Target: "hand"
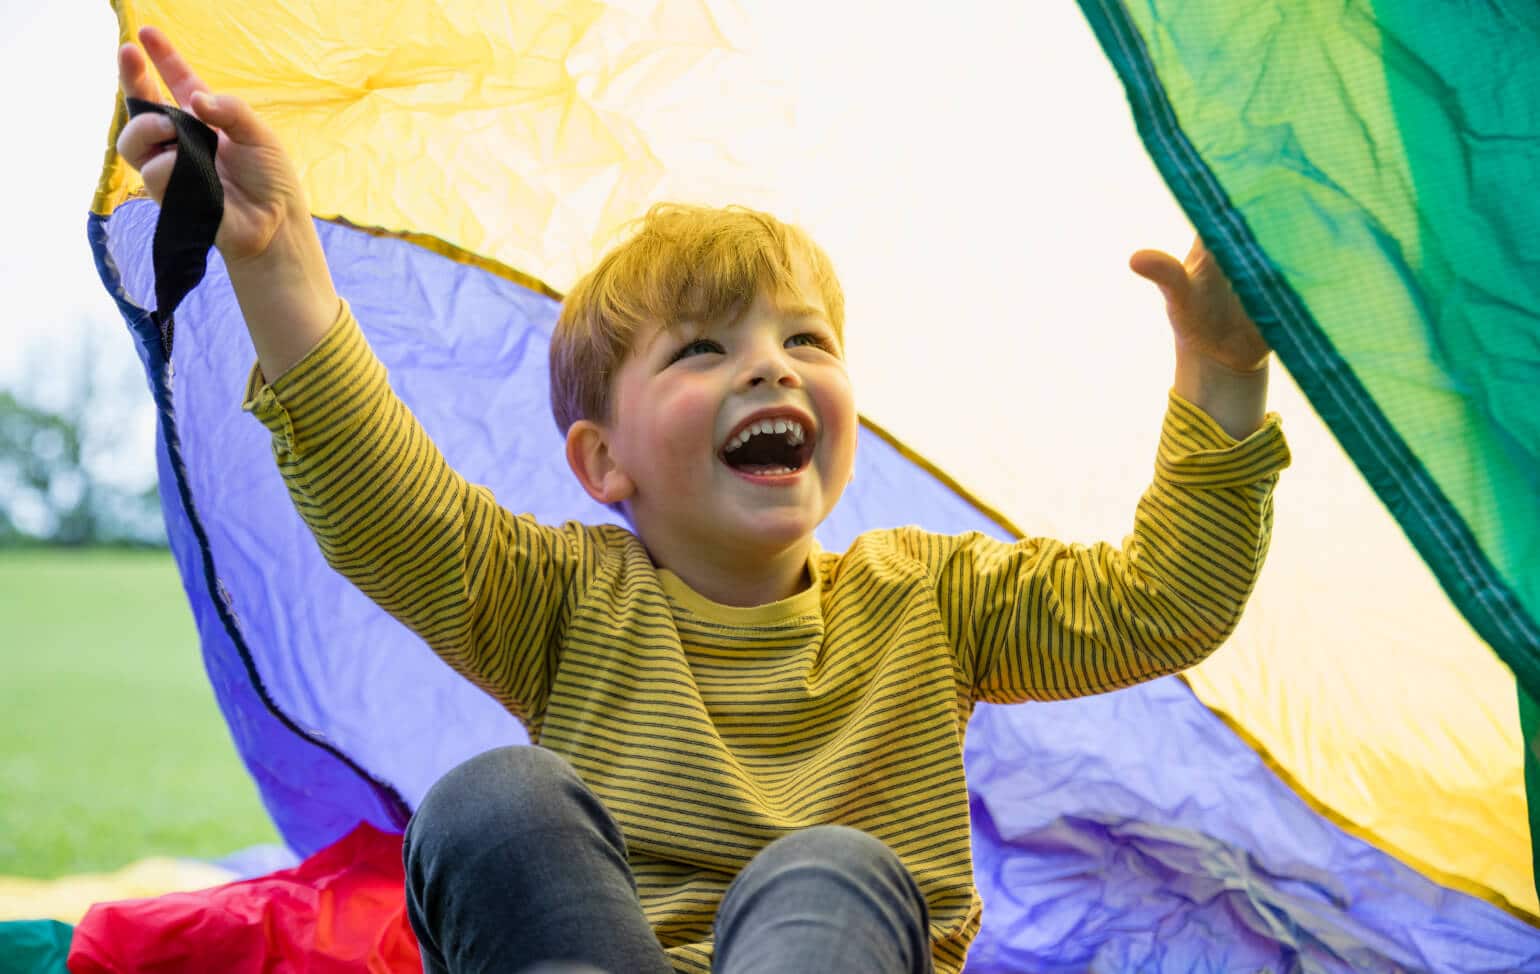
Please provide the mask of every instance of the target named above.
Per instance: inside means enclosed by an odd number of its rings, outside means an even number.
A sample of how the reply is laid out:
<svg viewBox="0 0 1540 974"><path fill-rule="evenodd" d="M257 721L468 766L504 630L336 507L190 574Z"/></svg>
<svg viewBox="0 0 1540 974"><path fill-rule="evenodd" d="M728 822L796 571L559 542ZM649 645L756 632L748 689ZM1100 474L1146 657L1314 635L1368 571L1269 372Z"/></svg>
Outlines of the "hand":
<svg viewBox="0 0 1540 974"><path fill-rule="evenodd" d="M1271 349L1241 304L1229 281L1200 238L1196 237L1184 263L1159 250L1142 250L1132 255L1128 264L1134 272L1156 284L1165 296L1168 316L1174 331L1179 353L1193 353L1237 372L1254 372L1266 364Z"/></svg>
<svg viewBox="0 0 1540 974"><path fill-rule="evenodd" d="M283 232L298 229L301 234L312 233L309 212L297 174L274 134L245 102L231 95L213 96L160 31L147 26L138 33L144 50L132 43L123 44L117 57L122 95L157 102L163 97L150 71L146 53L177 104L217 131L216 171L224 189L224 212L214 243L229 265L261 257ZM147 113L129 120L118 137L116 149L129 165L141 173L147 192L158 203L163 200L177 152L172 122L163 115Z"/></svg>

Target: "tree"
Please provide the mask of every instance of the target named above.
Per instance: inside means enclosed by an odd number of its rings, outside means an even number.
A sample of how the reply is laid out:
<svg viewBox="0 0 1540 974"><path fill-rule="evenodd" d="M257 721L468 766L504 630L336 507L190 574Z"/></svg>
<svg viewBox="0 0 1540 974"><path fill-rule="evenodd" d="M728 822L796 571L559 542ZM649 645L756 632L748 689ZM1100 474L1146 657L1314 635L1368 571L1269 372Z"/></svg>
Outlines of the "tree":
<svg viewBox="0 0 1540 974"><path fill-rule="evenodd" d="M74 352L46 355L32 348L24 374L32 389L28 392L0 389L0 544L42 542L71 545L100 544L158 545L166 543L150 456L152 447L144 430L149 401L130 359L105 360L88 328L82 328Z"/></svg>

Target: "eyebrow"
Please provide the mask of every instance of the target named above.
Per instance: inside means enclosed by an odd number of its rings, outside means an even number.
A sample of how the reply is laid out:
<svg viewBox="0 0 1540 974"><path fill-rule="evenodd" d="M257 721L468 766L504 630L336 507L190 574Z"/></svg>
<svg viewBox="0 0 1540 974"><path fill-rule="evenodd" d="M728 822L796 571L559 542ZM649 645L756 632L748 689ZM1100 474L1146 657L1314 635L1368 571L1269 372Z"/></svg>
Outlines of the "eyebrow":
<svg viewBox="0 0 1540 974"><path fill-rule="evenodd" d="M828 322L827 312L822 309L810 305L797 303L777 305L777 309L785 316L799 318L818 318Z"/></svg>

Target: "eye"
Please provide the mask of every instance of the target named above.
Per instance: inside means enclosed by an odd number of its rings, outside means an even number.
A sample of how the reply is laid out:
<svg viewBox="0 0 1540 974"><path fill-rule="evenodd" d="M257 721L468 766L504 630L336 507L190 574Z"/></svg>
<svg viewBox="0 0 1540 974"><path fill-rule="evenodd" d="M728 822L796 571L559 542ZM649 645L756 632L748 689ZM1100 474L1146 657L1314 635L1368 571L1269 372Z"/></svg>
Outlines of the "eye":
<svg viewBox="0 0 1540 974"><path fill-rule="evenodd" d="M678 350L669 360L669 365L686 358L702 354L715 353L721 354L724 350L720 344L710 339L697 339L688 343Z"/></svg>
<svg viewBox="0 0 1540 974"><path fill-rule="evenodd" d="M807 332L794 335L786 340L786 347L815 347L831 354L838 354L832 341L819 333Z"/></svg>

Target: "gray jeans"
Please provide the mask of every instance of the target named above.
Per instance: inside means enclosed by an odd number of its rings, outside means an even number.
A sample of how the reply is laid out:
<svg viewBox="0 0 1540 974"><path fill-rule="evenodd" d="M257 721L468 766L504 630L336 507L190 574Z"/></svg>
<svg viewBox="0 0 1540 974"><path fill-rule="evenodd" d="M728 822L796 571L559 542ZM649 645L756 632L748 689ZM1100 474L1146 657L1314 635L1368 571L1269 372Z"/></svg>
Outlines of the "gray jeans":
<svg viewBox="0 0 1540 974"><path fill-rule="evenodd" d="M672 967L642 912L619 826L564 759L540 747L509 747L486 752L453 769L431 789L407 827L404 849L407 911L421 949L425 974L517 971L670 974ZM729 886L716 918L714 971L741 974L840 972L847 974L931 974L927 904L912 877L889 847L864 832L839 826L817 826L783 837L763 849Z"/></svg>

